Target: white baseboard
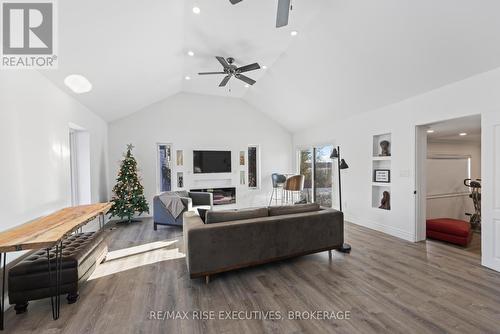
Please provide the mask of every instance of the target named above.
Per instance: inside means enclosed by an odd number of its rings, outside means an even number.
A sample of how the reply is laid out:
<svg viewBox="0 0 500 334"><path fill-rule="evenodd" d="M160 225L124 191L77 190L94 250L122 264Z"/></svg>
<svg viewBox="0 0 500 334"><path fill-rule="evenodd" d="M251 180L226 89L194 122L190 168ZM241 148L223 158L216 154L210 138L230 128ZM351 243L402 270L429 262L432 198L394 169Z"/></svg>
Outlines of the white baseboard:
<svg viewBox="0 0 500 334"><path fill-rule="evenodd" d="M407 241L414 242L415 240L415 236L407 231L397 228L366 219L362 219L350 215L346 215L345 220L354 224L369 228L380 232L385 233L390 235Z"/></svg>

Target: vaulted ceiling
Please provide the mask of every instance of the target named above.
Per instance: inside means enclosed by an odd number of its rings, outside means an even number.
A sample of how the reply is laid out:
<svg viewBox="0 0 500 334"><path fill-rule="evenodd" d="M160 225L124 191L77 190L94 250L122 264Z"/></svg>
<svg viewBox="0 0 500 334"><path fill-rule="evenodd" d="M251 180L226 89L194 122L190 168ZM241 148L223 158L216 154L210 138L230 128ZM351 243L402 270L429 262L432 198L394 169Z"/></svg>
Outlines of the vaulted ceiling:
<svg viewBox="0 0 500 334"><path fill-rule="evenodd" d="M500 2L496 0L294 0L289 26L275 29L277 0L246 0L234 6L227 0L84 0L58 1L59 23L59 69L43 73L57 85L69 92L63 83L65 76L75 73L85 75L93 84L92 92L74 96L105 119L112 121L137 111L146 106L181 91L241 98L279 122L291 132L325 121L332 121L399 101L500 66ZM221 70L215 56L235 57L237 66L257 62L268 67L247 74L258 81L253 87L245 88L244 83L233 78L225 89L217 87L223 76L198 76L196 72ZM200 7L200 14L193 14L193 6ZM299 32L294 38L290 34L292 29ZM188 50L195 52L193 58L187 55Z"/></svg>

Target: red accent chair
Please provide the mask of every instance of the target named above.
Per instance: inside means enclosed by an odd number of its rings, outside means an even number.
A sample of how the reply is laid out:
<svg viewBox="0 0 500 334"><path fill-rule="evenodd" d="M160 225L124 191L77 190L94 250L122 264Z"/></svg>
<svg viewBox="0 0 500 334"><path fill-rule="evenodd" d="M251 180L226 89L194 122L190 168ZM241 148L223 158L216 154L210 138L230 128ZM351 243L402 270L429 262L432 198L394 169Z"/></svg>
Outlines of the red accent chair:
<svg viewBox="0 0 500 334"><path fill-rule="evenodd" d="M440 218L436 219L428 219L426 222L426 234L427 238L435 239L448 242L459 245L465 247L468 245L471 240L472 236L472 232L471 227L469 222L464 221L455 219L445 218Z"/></svg>

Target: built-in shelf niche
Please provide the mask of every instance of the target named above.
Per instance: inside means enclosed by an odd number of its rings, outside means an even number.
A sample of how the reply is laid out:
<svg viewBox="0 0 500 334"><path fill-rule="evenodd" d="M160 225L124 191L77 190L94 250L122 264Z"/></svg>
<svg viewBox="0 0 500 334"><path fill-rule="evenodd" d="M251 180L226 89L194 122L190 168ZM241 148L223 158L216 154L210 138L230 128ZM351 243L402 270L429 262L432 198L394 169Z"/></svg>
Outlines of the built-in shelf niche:
<svg viewBox="0 0 500 334"><path fill-rule="evenodd" d="M383 196L384 191L389 191L387 192L391 193L391 187L386 185L373 185L372 188L372 207L380 210L387 211L389 211L384 209L379 209L380 203Z"/></svg>
<svg viewBox="0 0 500 334"><path fill-rule="evenodd" d="M386 211L390 211L388 210L379 208L381 205L381 201L383 197L384 192L386 191L392 196L391 190L392 174L391 164L392 156L392 138L391 133L384 133L386 134L375 135L373 136L372 145L372 171L371 175L372 195L372 207L381 210ZM385 170L389 171L389 175L390 177L389 182L375 182L375 170ZM389 145L388 149L389 155L382 155L382 149L380 145L381 141L388 141ZM391 202L391 209L392 207L392 200Z"/></svg>
<svg viewBox="0 0 500 334"><path fill-rule="evenodd" d="M387 134L374 135L373 138L373 155L371 155L375 158L387 159L391 160L390 159L392 148L392 146L391 133L385 133ZM389 156L382 156L382 150L380 144L384 140L389 142L390 143L389 148Z"/></svg>

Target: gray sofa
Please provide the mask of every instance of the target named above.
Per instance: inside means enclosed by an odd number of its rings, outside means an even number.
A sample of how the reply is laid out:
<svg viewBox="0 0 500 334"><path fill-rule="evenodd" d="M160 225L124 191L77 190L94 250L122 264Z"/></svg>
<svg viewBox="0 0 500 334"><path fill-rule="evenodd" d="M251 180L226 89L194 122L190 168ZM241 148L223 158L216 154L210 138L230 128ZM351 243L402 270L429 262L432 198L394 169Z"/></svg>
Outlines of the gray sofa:
<svg viewBox="0 0 500 334"><path fill-rule="evenodd" d="M190 211L195 212L199 208L207 209L208 210L213 208L213 197L212 193L202 192L188 192L184 191L182 192L172 192L178 194L179 194L184 205L184 211L176 219L166 208L160 199L160 195L156 195L153 200L153 208L154 230L157 230L157 225L166 225L183 226L183 213Z"/></svg>
<svg viewBox="0 0 500 334"><path fill-rule="evenodd" d="M205 277L208 283L210 275L231 270L318 252L329 251L336 249L342 250L344 239L344 228L343 213L332 209L321 208L315 204L300 205L225 211L207 211L205 219L206 224L197 213L188 212L184 214L184 249L190 278Z"/></svg>

